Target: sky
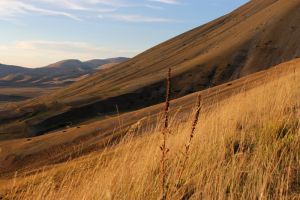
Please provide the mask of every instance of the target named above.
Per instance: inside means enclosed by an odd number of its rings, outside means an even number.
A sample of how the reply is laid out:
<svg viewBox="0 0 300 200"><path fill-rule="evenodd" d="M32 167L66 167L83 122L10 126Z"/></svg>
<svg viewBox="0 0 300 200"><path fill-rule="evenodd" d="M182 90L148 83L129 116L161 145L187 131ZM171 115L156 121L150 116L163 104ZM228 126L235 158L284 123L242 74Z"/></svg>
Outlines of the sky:
<svg viewBox="0 0 300 200"><path fill-rule="evenodd" d="M123 56L128 57L132 57L152 47L177 35L199 26L221 16L230 12L248 1L249 0L0 0L0 63L30 67L41 67L61 60L70 59L76 59L85 60L115 57Z"/></svg>

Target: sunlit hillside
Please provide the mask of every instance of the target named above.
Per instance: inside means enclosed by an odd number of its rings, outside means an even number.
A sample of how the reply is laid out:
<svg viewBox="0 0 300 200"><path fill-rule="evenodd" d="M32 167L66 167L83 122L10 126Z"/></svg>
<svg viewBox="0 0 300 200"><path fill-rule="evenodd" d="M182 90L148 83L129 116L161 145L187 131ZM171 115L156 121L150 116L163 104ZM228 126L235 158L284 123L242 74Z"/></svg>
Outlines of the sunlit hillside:
<svg viewBox="0 0 300 200"><path fill-rule="evenodd" d="M162 129L163 121L162 116L157 118L158 123L154 126L137 123L131 126L126 135L119 143L109 143L106 149L68 162L43 168L39 171L19 172L15 174L15 178L0 179L1 197L5 199L90 199L169 199L173 200L182 199L300 199L300 143L299 120L300 92L300 74L298 65L291 61L288 73L284 73L276 78L270 78L262 84L250 90L241 91L231 97L221 101L213 100L202 102L202 107L194 136L191 141L190 148L186 154L186 147L190 137L192 124L195 120L196 109L190 110L190 116L188 121L181 120L179 108L171 118L169 127L170 131L166 139L168 152L164 163L161 162L162 153L160 147L163 141ZM161 168L163 163L167 169L163 175ZM162 185L162 176L166 176L166 185ZM166 198L161 195L165 189Z"/></svg>

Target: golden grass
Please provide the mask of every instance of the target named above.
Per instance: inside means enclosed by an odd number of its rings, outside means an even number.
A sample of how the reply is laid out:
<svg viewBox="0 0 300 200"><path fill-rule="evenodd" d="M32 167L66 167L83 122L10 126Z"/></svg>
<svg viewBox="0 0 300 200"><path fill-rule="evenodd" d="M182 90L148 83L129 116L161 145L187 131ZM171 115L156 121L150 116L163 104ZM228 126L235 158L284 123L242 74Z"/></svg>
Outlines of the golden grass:
<svg viewBox="0 0 300 200"><path fill-rule="evenodd" d="M190 134L187 142L185 145L185 150L183 155L184 157L182 161L181 162L181 167L178 173L179 174L177 180L176 186L179 186L180 182L181 181L184 170L189 170L187 169L186 168L186 164L188 160L189 156L189 152L191 147L192 141L194 137L197 124L198 124L200 114L202 106L201 95L198 95L196 107L196 110L193 121L191 128Z"/></svg>
<svg viewBox="0 0 300 200"><path fill-rule="evenodd" d="M181 199L260 199L300 199L300 143L299 122L300 90L299 74L293 73L292 74L265 84L249 91L240 93L211 107L209 102L205 102L194 136L185 165L185 169L179 179L178 175L184 159L185 144L190 136L190 128L193 123L193 112L188 122L180 123L179 117L171 118L169 124L172 134L168 136L167 145L170 150L166 161L167 197L172 200ZM81 159L60 165L28 177L20 177L6 183L8 188L5 197L9 199L69 199L73 200L92 199L144 200L161 199L161 184L160 167L161 153L160 149L161 137L159 123L149 134L138 135L140 128L133 129L120 143L101 152Z"/></svg>

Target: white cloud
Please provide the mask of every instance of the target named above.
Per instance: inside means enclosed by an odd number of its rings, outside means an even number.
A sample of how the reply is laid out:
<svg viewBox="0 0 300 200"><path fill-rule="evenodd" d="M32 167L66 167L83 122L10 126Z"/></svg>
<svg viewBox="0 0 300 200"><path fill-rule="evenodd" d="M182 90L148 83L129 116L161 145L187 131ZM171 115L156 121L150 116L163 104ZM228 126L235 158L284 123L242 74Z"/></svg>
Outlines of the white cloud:
<svg viewBox="0 0 300 200"><path fill-rule="evenodd" d="M68 9L75 10L88 10L88 8L82 5L84 4L70 0L30 0L33 2L40 2L56 5L56 6Z"/></svg>
<svg viewBox="0 0 300 200"><path fill-rule="evenodd" d="M32 40L30 41L19 41L15 42L15 48L20 49L34 50L43 48L49 50L63 50L61 51L70 50L90 50L92 49L90 45L88 43L80 42L74 42L66 41L60 42L56 41L38 40Z"/></svg>
<svg viewBox="0 0 300 200"><path fill-rule="evenodd" d="M140 15L133 15L115 14L111 14L109 15L99 15L99 18L107 18L119 21L128 22L134 22L139 23L137 22L152 23L161 23L176 22L175 20L164 18L156 17L152 17Z"/></svg>
<svg viewBox="0 0 300 200"><path fill-rule="evenodd" d="M130 22L163 23L170 22L174 22L175 20L164 18L163 17L140 15L134 14L135 10L131 8L131 13L125 15L119 12L120 10L126 7L136 8L141 7L145 7L153 9L160 10L164 7L153 4L150 4L149 1L162 3L169 4L176 4L179 2L176 0L144 0L139 3L133 3L128 0L25 0L0 0L0 20L6 20L19 24L14 21L22 21L22 17L25 15L39 15L58 16L62 16L74 20L81 21L86 19L97 18L97 17L109 19L117 21ZM108 13L112 13L109 16Z"/></svg>
<svg viewBox="0 0 300 200"><path fill-rule="evenodd" d="M67 12L58 11L49 9L40 8L35 6L31 4L24 3L20 1L14 0L1 0L0 3L0 19L10 19L15 17L18 15L32 14L33 13L44 15L57 16L62 16L75 20L79 20L81 19L74 15Z"/></svg>
<svg viewBox="0 0 300 200"><path fill-rule="evenodd" d="M38 67L43 66L56 61L73 58L75 59L86 60L97 58L103 58L123 56L131 57L137 54L143 50L125 49L114 49L105 47L101 47L85 42L63 41L34 40L27 41L19 41L9 44L0 46L1 53L0 56L1 63L17 65L33 67Z"/></svg>
<svg viewBox="0 0 300 200"><path fill-rule="evenodd" d="M168 4L177 4L181 3L177 0L148 0L148 1L161 3Z"/></svg>
<svg viewBox="0 0 300 200"><path fill-rule="evenodd" d="M17 49L30 50L39 50L44 49L48 51L72 52L84 53L88 52L92 53L101 52L111 53L124 52L132 53L133 52L138 52L135 50L116 50L108 48L100 47L84 42L64 41L58 41L38 40L32 40L30 41L19 41L15 42L13 46Z"/></svg>
<svg viewBox="0 0 300 200"><path fill-rule="evenodd" d="M86 0L86 3L93 4L101 4L106 6L119 7L132 7L137 5L124 0Z"/></svg>
<svg viewBox="0 0 300 200"><path fill-rule="evenodd" d="M154 5L146 4L145 3L145 7L157 10L162 10L163 8L164 7Z"/></svg>
<svg viewBox="0 0 300 200"><path fill-rule="evenodd" d="M29 15L36 14L40 15L61 16L69 18L75 20L80 21L82 20L81 15L76 11L84 11L90 15L94 14L114 12L120 7L127 5L123 2L116 0L25 0L0 0L0 20L7 20L11 21L18 18L21 19L21 15Z"/></svg>

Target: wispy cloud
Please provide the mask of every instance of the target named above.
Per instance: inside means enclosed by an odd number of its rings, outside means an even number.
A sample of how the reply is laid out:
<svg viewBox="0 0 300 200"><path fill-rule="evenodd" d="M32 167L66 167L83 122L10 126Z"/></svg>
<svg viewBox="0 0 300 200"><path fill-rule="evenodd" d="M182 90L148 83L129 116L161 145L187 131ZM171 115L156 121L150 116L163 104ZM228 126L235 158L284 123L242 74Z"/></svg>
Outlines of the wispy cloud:
<svg viewBox="0 0 300 200"><path fill-rule="evenodd" d="M0 3L0 18L7 19L16 17L18 15L32 14L33 13L44 15L57 16L62 16L75 20L80 20L80 18L70 13L48 9L40 8L35 6L31 4L25 3L15 0L1 0Z"/></svg>
<svg viewBox="0 0 300 200"><path fill-rule="evenodd" d="M98 46L86 42L66 41L60 41L38 40L27 40L23 41L18 41L8 44L4 45L0 45L1 54L0 57L1 62L8 64L17 64L17 65L37 67L45 65L47 63L55 62L59 60L74 58L83 60L87 60L97 58L103 58L121 56L125 56L130 57L135 55L141 52L143 50L129 49L116 49ZM15 58L16 53L18 55L22 55L20 60ZM28 61L28 63L25 62Z"/></svg>
<svg viewBox="0 0 300 200"><path fill-rule="evenodd" d="M123 52L127 53L138 52L137 50L123 50L118 49L118 50L102 47L96 46L89 43L84 42L66 41L58 41L38 40L31 40L27 41L18 41L14 43L13 47L17 49L32 50L38 50L45 49L48 51L72 52L85 53L94 53L101 52L112 53Z"/></svg>
<svg viewBox="0 0 300 200"><path fill-rule="evenodd" d="M108 13L113 13L110 15L104 15L103 19L104 18L120 21L127 22L146 22L150 23L159 22L157 23L166 22L174 22L175 20L154 16L139 15L135 13L135 9L143 7L159 10L163 9L163 6L161 5L154 4L154 2L158 2L166 4L179 4L178 0L143 0L138 3L127 0L25 0L0 0L0 20L14 20L19 19L21 22L24 15L37 15L60 16L79 21L85 20L87 18L97 18L97 16ZM122 14L122 9L127 9L130 8L130 13L126 15Z"/></svg>
<svg viewBox="0 0 300 200"><path fill-rule="evenodd" d="M145 3L145 7L157 10L162 10L163 8L164 7L154 5L146 4Z"/></svg>
<svg viewBox="0 0 300 200"><path fill-rule="evenodd" d="M119 7L133 7L137 5L138 4L135 4L131 2L124 0L86 0L86 3L93 4L101 4L106 6Z"/></svg>
<svg viewBox="0 0 300 200"><path fill-rule="evenodd" d="M85 7L82 3L75 1L77 2L70 0L30 0L34 3L35 2L41 3L45 3L55 5L62 8L74 10L88 10L88 7Z"/></svg>
<svg viewBox="0 0 300 200"><path fill-rule="evenodd" d="M154 2L155 2L167 4L177 4L181 3L177 0L149 0L147 1Z"/></svg>
<svg viewBox="0 0 300 200"><path fill-rule="evenodd" d="M166 18L158 17L152 17L140 15L135 15L117 14L112 14L108 15L100 15L97 17L104 19L104 18L108 18L114 20L126 22L141 23L139 22L148 23L163 23L178 22L175 20Z"/></svg>

